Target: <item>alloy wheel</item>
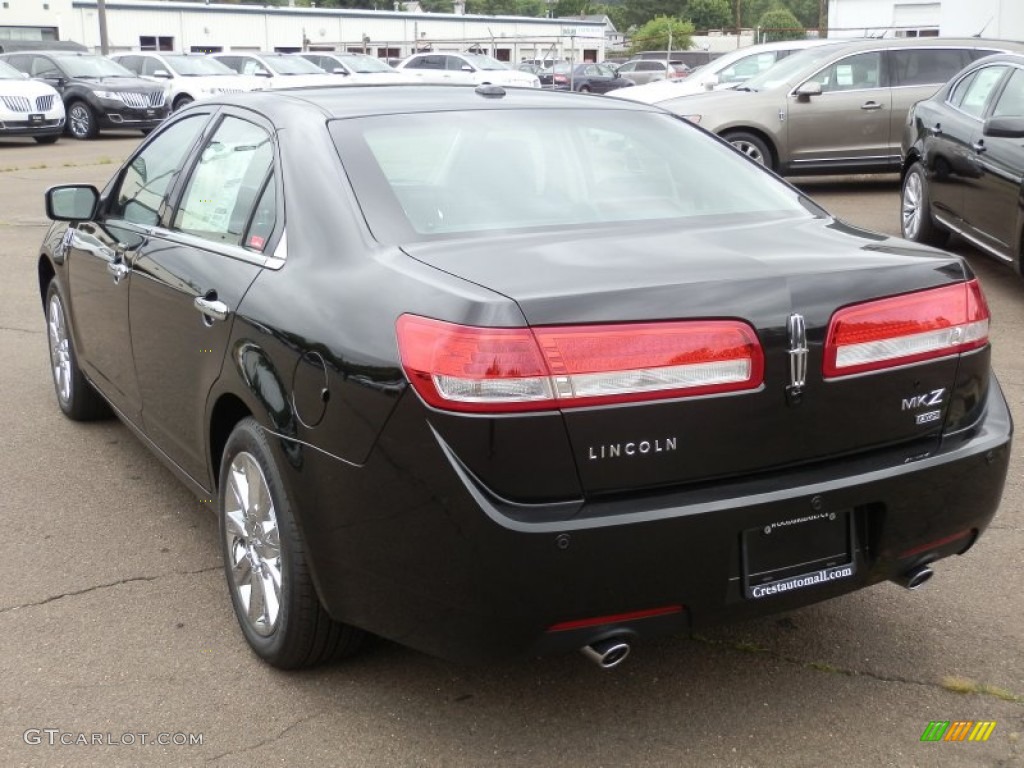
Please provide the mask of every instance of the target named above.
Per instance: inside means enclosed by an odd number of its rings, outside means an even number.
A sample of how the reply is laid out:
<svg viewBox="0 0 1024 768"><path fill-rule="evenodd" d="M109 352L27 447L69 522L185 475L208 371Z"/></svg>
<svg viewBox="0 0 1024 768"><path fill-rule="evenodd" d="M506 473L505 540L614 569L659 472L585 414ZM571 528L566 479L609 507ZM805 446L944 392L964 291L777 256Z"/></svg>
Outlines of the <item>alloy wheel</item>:
<svg viewBox="0 0 1024 768"><path fill-rule="evenodd" d="M729 142L736 148L751 159L761 165L765 165L765 158L760 148L751 142L739 139Z"/></svg>
<svg viewBox="0 0 1024 768"><path fill-rule="evenodd" d="M68 117L71 133L77 138L81 138L89 136L91 129L91 115L88 108L84 105L79 103L72 106L68 113Z"/></svg>
<svg viewBox="0 0 1024 768"><path fill-rule="evenodd" d="M921 178L918 173L910 173L907 177L903 189L901 207L903 236L908 239L915 239L920 229L922 213L921 209L923 194Z"/></svg>
<svg viewBox="0 0 1024 768"><path fill-rule="evenodd" d="M72 378L72 366L69 337L60 296L55 293L50 298L47 323L52 373L58 396L62 404L67 404L71 401Z"/></svg>
<svg viewBox="0 0 1024 768"><path fill-rule="evenodd" d="M271 635L278 626L281 611L282 577L281 550L278 525L274 504L266 478L255 457L247 452L240 452L232 459L228 473L224 513L230 584L236 594L246 621L254 632L263 637Z"/></svg>

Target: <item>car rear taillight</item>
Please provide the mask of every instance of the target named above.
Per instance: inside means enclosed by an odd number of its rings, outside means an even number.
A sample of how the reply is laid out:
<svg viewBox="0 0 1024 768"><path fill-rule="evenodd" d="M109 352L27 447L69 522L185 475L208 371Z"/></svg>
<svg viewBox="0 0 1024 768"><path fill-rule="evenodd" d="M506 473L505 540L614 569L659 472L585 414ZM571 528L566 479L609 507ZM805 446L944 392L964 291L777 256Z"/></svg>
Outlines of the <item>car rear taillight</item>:
<svg viewBox="0 0 1024 768"><path fill-rule="evenodd" d="M485 328L464 326L405 314L397 322L397 336L403 367L414 388L427 403L441 409L478 412L531 411L712 394L759 388L763 378L763 352L754 330L748 324L735 320L682 321L612 325L523 328Z"/></svg>
<svg viewBox="0 0 1024 768"><path fill-rule="evenodd" d="M553 83L566 84L569 82L569 78L565 75L553 75Z"/></svg>
<svg viewBox="0 0 1024 768"><path fill-rule="evenodd" d="M967 282L873 301L844 308L836 312L831 319L826 340L823 370L825 379L883 369L948 356L984 346L988 343L990 313L980 286L976 279Z"/></svg>

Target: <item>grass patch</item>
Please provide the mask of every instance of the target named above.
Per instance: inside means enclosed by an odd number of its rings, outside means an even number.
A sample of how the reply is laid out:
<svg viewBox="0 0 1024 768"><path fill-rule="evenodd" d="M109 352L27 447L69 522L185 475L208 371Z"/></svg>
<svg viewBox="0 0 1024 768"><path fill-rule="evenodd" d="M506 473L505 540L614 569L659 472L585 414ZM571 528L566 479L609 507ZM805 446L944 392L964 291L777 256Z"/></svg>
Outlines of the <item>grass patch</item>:
<svg viewBox="0 0 1024 768"><path fill-rule="evenodd" d="M953 676L947 676L942 679L942 687L951 692L965 695L969 694L991 696L1001 700L1016 703L1024 702L1024 697L1018 696L1005 689L985 683L979 683L968 678Z"/></svg>

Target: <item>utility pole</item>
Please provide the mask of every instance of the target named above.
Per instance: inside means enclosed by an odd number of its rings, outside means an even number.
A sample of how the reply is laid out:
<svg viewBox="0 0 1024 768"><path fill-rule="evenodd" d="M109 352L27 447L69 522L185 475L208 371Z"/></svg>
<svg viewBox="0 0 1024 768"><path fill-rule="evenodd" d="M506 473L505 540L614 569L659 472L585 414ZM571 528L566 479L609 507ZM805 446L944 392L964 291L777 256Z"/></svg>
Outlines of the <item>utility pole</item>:
<svg viewBox="0 0 1024 768"><path fill-rule="evenodd" d="M99 30L101 54L105 57L109 52L105 0L97 0L97 11Z"/></svg>
<svg viewBox="0 0 1024 768"><path fill-rule="evenodd" d="M827 0L820 0L819 5L819 38L823 38L827 37Z"/></svg>
<svg viewBox="0 0 1024 768"><path fill-rule="evenodd" d="M741 31L742 27L741 6L742 0L736 0L736 20L737 50L741 45Z"/></svg>
<svg viewBox="0 0 1024 768"><path fill-rule="evenodd" d="M668 31L668 40L665 64L666 64L665 71L665 79L669 79L669 75L671 64L670 65L672 46L672 28L670 20Z"/></svg>

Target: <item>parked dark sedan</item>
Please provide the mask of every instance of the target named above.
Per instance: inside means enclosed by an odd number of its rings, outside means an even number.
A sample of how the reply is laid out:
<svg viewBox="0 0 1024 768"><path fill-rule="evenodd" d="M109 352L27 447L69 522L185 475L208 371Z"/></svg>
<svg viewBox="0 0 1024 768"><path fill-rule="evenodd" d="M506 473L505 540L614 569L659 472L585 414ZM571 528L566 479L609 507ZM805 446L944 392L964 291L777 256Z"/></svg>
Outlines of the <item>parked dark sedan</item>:
<svg viewBox="0 0 1024 768"><path fill-rule="evenodd" d="M557 90L571 90L582 92L606 93L611 90L635 85L634 81L617 74L615 68L607 64L583 63L574 66L565 62L560 62L548 69L541 70L538 74L542 87Z"/></svg>
<svg viewBox="0 0 1024 768"><path fill-rule="evenodd" d="M76 139L92 139L101 129L124 128L138 129L147 134L169 114L165 87L142 79L110 59L94 54L61 50L57 51L28 51L0 55L0 59L17 69L52 86L60 94L65 106L68 132Z"/></svg>
<svg viewBox="0 0 1024 768"><path fill-rule="evenodd" d="M984 58L960 72L932 98L918 103L909 113L903 141L902 232L907 239L942 246L952 231L1021 271L1024 242L1024 215L1020 204L1022 183L1024 179L1024 54L1004 54Z"/></svg>
<svg viewBox="0 0 1024 768"><path fill-rule="evenodd" d="M82 183L51 188L45 198L51 220L37 264L58 405L73 420L114 413L217 514L230 598L247 642L267 662L289 669L352 652L363 630L461 661L580 648L606 668L620 662L639 638L792 609L891 579L913 588L931 576L930 563L969 550L996 512L1007 470L1012 427L1007 405L990 368L989 313L977 279L958 256L848 227L720 140L666 112L634 102L488 85L293 90L220 97L181 109L130 157L102 192Z"/></svg>

